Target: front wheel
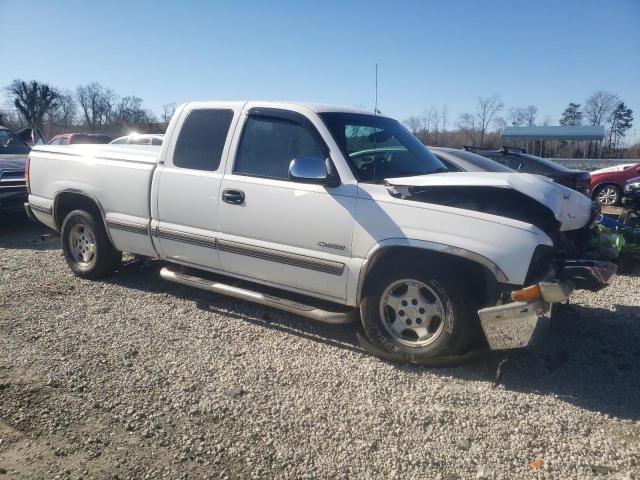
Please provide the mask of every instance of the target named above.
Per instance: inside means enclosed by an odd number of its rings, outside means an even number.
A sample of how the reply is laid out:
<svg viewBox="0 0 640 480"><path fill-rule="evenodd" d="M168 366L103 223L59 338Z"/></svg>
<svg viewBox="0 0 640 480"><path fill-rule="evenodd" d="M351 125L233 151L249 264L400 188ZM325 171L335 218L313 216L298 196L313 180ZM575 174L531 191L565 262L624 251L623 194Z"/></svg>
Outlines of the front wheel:
<svg viewBox="0 0 640 480"><path fill-rule="evenodd" d="M93 279L103 277L112 273L121 264L122 256L112 245L102 222L96 219L88 212L81 210L76 210L69 213L64 220L61 231L62 247L66 262L74 273L83 278Z"/></svg>
<svg viewBox="0 0 640 480"><path fill-rule="evenodd" d="M416 362L444 355L457 355L465 353L479 333L478 322L469 294L464 292L464 283L447 272L436 268L427 269L408 266L385 270L373 280L363 298L361 305L361 313L364 330L369 340L374 346L403 360Z"/></svg>
<svg viewBox="0 0 640 480"><path fill-rule="evenodd" d="M596 191L594 196L598 203L602 205L612 206L619 205L621 198L621 192L620 188L614 185L605 185L601 187L598 187Z"/></svg>

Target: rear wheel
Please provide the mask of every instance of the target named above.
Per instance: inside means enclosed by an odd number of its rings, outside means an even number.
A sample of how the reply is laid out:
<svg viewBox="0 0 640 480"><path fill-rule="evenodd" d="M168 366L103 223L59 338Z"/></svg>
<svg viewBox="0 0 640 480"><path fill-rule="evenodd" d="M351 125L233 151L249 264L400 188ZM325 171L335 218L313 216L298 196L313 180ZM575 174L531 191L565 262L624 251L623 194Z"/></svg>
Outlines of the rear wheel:
<svg viewBox="0 0 640 480"><path fill-rule="evenodd" d="M65 217L61 231L62 247L66 262L76 275L84 278L95 279L111 274L121 263L122 255L112 245L102 222L96 219L88 212L81 210L74 210Z"/></svg>
<svg viewBox="0 0 640 480"><path fill-rule="evenodd" d="M406 361L418 361L444 355L455 355L465 353L479 333L477 318L468 291L465 295L464 284L444 270L433 268L427 269L406 265L380 272L368 287L361 304L361 313L364 330L369 340L373 345Z"/></svg>
<svg viewBox="0 0 640 480"><path fill-rule="evenodd" d="M621 199L621 192L620 188L615 185L608 184L610 185L604 185L597 188L594 194L596 201L602 205L614 206L619 204Z"/></svg>

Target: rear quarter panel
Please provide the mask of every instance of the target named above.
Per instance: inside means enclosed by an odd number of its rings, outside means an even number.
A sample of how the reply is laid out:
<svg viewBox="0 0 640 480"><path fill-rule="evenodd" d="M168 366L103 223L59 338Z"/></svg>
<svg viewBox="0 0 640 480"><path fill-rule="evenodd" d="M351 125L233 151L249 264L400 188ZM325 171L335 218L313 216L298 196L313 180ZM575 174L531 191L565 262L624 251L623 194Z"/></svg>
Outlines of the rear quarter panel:
<svg viewBox="0 0 640 480"><path fill-rule="evenodd" d="M147 158L128 155L126 160L115 160L98 151L94 154L88 153L87 146L82 146L82 151L78 151L74 146L49 148L44 146L31 151L30 175L31 194L29 198L30 203L53 209L56 197L61 193L67 191L81 192L97 200L107 219L117 219L142 224L148 224L150 219L150 205L149 198L152 175L156 164ZM134 250L127 243L128 236L111 232L114 243L119 249L136 253L149 253L145 247L142 252ZM37 218L48 226L58 229L61 225L56 225L51 217L41 212L33 211ZM151 244L142 236L138 236L145 240L142 245ZM141 246L133 246L140 251Z"/></svg>

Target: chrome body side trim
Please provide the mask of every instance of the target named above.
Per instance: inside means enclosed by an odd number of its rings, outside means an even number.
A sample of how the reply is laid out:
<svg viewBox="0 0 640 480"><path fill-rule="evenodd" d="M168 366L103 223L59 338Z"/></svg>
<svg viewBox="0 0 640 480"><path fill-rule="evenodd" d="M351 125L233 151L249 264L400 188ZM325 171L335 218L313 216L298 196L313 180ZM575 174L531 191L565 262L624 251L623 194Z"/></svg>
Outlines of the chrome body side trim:
<svg viewBox="0 0 640 480"><path fill-rule="evenodd" d="M274 262L317 271L338 276L342 275L345 265L344 263L310 257L303 255L290 253L226 240L218 240L218 249L224 252L248 256Z"/></svg>
<svg viewBox="0 0 640 480"><path fill-rule="evenodd" d="M33 211L37 211L37 212L49 215L52 215L53 210L52 206L47 206L43 205L33 202L29 202L28 204Z"/></svg>
<svg viewBox="0 0 640 480"><path fill-rule="evenodd" d="M217 248L217 239L213 237L180 231L159 227L155 227L154 230L154 235L162 239L186 243L207 248L213 249Z"/></svg>
<svg viewBox="0 0 640 480"><path fill-rule="evenodd" d="M148 226L131 222L122 221L122 220L107 219L106 224L108 228L125 231L142 235L148 235L149 233Z"/></svg>

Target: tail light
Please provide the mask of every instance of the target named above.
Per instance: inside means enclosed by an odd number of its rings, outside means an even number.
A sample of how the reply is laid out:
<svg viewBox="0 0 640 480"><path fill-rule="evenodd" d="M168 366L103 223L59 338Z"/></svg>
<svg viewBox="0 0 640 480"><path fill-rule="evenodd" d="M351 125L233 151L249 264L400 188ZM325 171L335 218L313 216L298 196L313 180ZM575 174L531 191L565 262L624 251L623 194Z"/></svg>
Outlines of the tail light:
<svg viewBox="0 0 640 480"><path fill-rule="evenodd" d="M26 160L25 171L25 181L27 188L28 193L31 194L30 181L29 175L30 165L30 156L28 156Z"/></svg>

